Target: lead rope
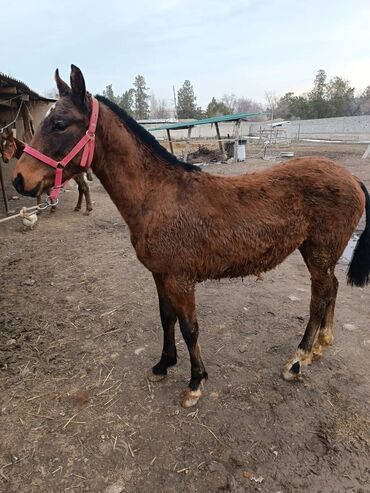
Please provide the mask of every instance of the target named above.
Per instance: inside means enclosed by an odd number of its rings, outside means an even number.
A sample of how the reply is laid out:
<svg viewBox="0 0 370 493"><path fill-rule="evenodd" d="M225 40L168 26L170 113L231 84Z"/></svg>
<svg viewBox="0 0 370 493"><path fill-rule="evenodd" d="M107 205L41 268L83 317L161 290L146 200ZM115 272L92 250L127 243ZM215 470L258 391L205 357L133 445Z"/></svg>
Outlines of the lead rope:
<svg viewBox="0 0 370 493"><path fill-rule="evenodd" d="M51 203L49 196L43 204L42 204L26 208L27 207L22 207L19 213L12 215L2 219L0 219L0 223L2 223L16 218L21 217L24 225L31 227L37 222L37 212L40 211L45 210L49 207L58 205L58 201Z"/></svg>

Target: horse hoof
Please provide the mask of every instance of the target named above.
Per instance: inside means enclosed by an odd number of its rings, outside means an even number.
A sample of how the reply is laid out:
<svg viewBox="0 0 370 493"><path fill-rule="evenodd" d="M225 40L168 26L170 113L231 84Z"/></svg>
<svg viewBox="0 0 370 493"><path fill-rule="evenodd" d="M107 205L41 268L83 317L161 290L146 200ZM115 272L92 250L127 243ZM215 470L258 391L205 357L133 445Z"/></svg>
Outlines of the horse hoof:
<svg viewBox="0 0 370 493"><path fill-rule="evenodd" d="M147 374L147 379L151 382L159 382L163 381L167 378L167 374L156 374L151 371Z"/></svg>
<svg viewBox="0 0 370 493"><path fill-rule="evenodd" d="M282 372L282 376L284 380L289 381L297 381L301 380L301 365L299 361L297 361L292 364L292 362L290 362L283 368Z"/></svg>
<svg viewBox="0 0 370 493"><path fill-rule="evenodd" d="M198 389L194 391L189 388L188 388L183 391L182 395L181 404L182 407L187 408L195 406L198 402L202 394L201 390L199 389Z"/></svg>
<svg viewBox="0 0 370 493"><path fill-rule="evenodd" d="M81 209L77 207L75 207L74 210L75 212L79 212Z"/></svg>

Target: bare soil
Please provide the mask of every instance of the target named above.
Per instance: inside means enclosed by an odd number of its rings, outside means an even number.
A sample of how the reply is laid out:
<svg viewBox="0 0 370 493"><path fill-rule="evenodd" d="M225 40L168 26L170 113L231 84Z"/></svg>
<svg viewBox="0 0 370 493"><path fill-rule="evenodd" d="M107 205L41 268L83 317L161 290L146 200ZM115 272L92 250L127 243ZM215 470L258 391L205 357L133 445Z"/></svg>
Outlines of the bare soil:
<svg viewBox="0 0 370 493"><path fill-rule="evenodd" d="M336 269L340 284L336 313L335 345L306 369L301 383L287 383L280 378L280 369L297 346L307 321L310 291L309 275L298 252L260 280L252 278L203 283L197 288L198 310L203 358L210 377L201 400L195 409L182 409L178 397L188 381L190 368L186 347L178 333L179 362L164 383L150 384L144 375L160 357L162 336L155 287L150 274L136 259L127 228L96 178L92 185L94 211L87 217L73 211L77 195L73 190L66 192L56 214L43 213L35 230L24 232L18 219L1 225L0 438L0 491L5 492L149 492L312 492L370 492L369 408L370 288L356 290L345 285L345 265L340 263ZM365 145L295 145L296 155L324 155L339 161L370 186L369 161L361 160ZM272 165L259 159L235 165L209 165L206 172L228 174L251 172ZM14 209L34 201L23 197L10 203ZM16 195L9 186L9 196Z"/></svg>

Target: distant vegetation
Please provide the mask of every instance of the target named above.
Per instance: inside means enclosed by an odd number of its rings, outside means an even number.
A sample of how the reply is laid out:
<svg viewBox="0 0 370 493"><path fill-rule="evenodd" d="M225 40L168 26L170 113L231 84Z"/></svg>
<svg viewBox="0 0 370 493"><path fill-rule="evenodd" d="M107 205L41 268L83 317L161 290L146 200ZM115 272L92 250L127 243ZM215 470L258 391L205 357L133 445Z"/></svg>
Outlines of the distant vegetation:
<svg viewBox="0 0 370 493"><path fill-rule="evenodd" d="M183 84L177 92L176 101L171 100L171 106L166 99L157 99L153 92L149 93L145 78L141 75L136 76L132 86L121 95L116 95L111 84L106 87L103 94L124 109L131 115L138 119L157 118L167 118L175 116L181 119L195 119L235 113L251 112L258 113L266 111L268 117L288 119L307 119L370 114L370 85L356 95L355 90L348 80L336 76L329 80L325 71L321 69L316 74L312 90L307 93L296 95L292 92L288 92L279 98L272 92L265 92L266 103L263 105L246 97L238 97L233 94L229 95L225 94L220 100L212 97L205 110L198 106L193 86L189 80L185 80Z"/></svg>
<svg viewBox="0 0 370 493"><path fill-rule="evenodd" d="M317 72L312 90L308 93L297 96L292 92L288 92L276 101L275 109L271 104L267 111L274 113L274 117L286 119L311 119L332 117L351 116L370 114L370 86L367 86L364 90L355 95L355 88L351 86L349 81L340 77L336 76L327 81L327 73L322 69Z"/></svg>

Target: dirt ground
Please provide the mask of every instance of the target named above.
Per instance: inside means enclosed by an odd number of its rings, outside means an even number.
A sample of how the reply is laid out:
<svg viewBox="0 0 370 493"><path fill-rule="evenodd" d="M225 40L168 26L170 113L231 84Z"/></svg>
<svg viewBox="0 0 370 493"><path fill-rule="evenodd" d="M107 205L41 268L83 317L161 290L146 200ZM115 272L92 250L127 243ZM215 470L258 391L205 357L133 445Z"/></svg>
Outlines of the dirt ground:
<svg viewBox="0 0 370 493"><path fill-rule="evenodd" d="M190 366L185 344L177 333L179 364L170 371L166 382L153 385L144 376L160 355L162 338L155 287L150 274L138 261L130 243L128 229L96 178L92 185L94 209L88 218L72 210L78 197L73 189L65 193L56 214L43 213L35 230L23 233L20 221L10 221L1 226L0 431L0 492L60 492L164 492L259 492L364 493L370 491L369 381L370 359L370 289L349 288L345 283L346 266L341 262L336 269L340 284L336 313L335 343L322 358L306 368L302 383L283 382L279 372L298 344L308 318L310 279L298 252L259 281L254 278L202 283L197 290L200 341L209 378L199 404L193 409L180 408L179 397L189 378ZM365 145L295 145L296 155L321 154L339 161L370 186L370 161L361 160ZM257 159L234 165L209 165L205 172L228 174L254 171L273 164ZM12 209L35 202L24 197L10 202ZM16 195L9 186L9 196Z"/></svg>

